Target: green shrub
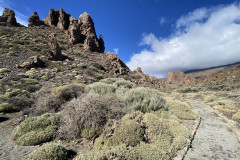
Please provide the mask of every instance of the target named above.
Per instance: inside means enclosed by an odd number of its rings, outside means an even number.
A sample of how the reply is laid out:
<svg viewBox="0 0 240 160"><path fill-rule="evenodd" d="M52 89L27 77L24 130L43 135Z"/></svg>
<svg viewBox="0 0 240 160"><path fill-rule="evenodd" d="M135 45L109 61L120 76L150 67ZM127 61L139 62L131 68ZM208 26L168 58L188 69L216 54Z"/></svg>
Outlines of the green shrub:
<svg viewBox="0 0 240 160"><path fill-rule="evenodd" d="M20 145L26 146L33 145L38 145L38 144L50 141L53 139L57 130L57 118L52 114L45 114L39 117L31 117L27 119L14 129L12 134L15 144Z"/></svg>
<svg viewBox="0 0 240 160"><path fill-rule="evenodd" d="M238 112L234 114L233 113L232 119L235 120L236 120L240 122L240 110L238 110Z"/></svg>
<svg viewBox="0 0 240 160"><path fill-rule="evenodd" d="M86 91L90 93L96 93L101 95L105 95L115 93L116 89L116 86L112 84L108 84L100 82L96 82L96 83L91 84L86 87Z"/></svg>
<svg viewBox="0 0 240 160"><path fill-rule="evenodd" d="M68 154L69 154L67 149L59 145L52 143L46 143L30 154L28 159L26 160L67 160L68 158Z"/></svg>
<svg viewBox="0 0 240 160"><path fill-rule="evenodd" d="M113 84L118 80L120 79L118 78L107 78L100 81L101 82L108 84Z"/></svg>
<svg viewBox="0 0 240 160"><path fill-rule="evenodd" d="M81 137L86 139L90 140L94 139L97 135L101 134L101 128L96 127L92 127L90 128L86 128L81 131Z"/></svg>
<svg viewBox="0 0 240 160"><path fill-rule="evenodd" d="M186 93L193 92L197 92L200 90L198 88L194 87L184 87L186 88L179 89L178 92L181 93Z"/></svg>
<svg viewBox="0 0 240 160"><path fill-rule="evenodd" d="M110 149L102 151L95 151L91 153L85 154L80 155L73 159L76 160L114 160L137 160L141 159L140 152L133 147L126 147L125 145L121 145L121 146L114 147Z"/></svg>
<svg viewBox="0 0 240 160"><path fill-rule="evenodd" d="M177 136L175 139L174 137L173 144L172 143L173 147L177 150L180 150L187 146L188 144L189 146L189 143L186 138L187 137L181 136Z"/></svg>
<svg viewBox="0 0 240 160"><path fill-rule="evenodd" d="M153 144L141 143L137 148L137 149L139 152L142 160L160 160L165 159L163 151L160 148L159 150L159 146L157 144Z"/></svg>
<svg viewBox="0 0 240 160"><path fill-rule="evenodd" d="M52 91L52 96L53 96L59 99L60 100L64 101L68 101L72 99L72 98L76 98L84 93L85 85L83 84L68 84L70 85L66 85L54 88Z"/></svg>
<svg viewBox="0 0 240 160"><path fill-rule="evenodd" d="M163 110L167 110L168 108L168 107L165 101L162 97L160 92L156 90L147 88L139 87L140 88L135 88L128 91L125 95L125 100L134 110L138 110L144 113L146 112L155 111L162 109Z"/></svg>
<svg viewBox="0 0 240 160"><path fill-rule="evenodd" d="M129 89L131 89L135 87L135 84L132 82L125 80L121 78L115 82L115 85L116 83L117 87L121 87Z"/></svg>
<svg viewBox="0 0 240 160"><path fill-rule="evenodd" d="M170 112L172 112L175 116L176 114L177 118L185 120L194 120L198 118L198 117L197 113L193 112L189 106L185 103L175 100L170 100L168 101L167 101L169 108Z"/></svg>
<svg viewBox="0 0 240 160"><path fill-rule="evenodd" d="M0 106L0 112L9 112L11 109L10 110L11 106L9 103L1 103Z"/></svg>
<svg viewBox="0 0 240 160"><path fill-rule="evenodd" d="M6 92L4 96L7 98L18 97L24 95L28 94L27 93L27 91L19 89L15 89L9 92Z"/></svg>
<svg viewBox="0 0 240 160"><path fill-rule="evenodd" d="M133 120L124 120L126 121L122 121L121 125L117 128L116 129L113 136L119 144L125 144L127 146L135 146L143 140L144 135L144 131L138 123Z"/></svg>

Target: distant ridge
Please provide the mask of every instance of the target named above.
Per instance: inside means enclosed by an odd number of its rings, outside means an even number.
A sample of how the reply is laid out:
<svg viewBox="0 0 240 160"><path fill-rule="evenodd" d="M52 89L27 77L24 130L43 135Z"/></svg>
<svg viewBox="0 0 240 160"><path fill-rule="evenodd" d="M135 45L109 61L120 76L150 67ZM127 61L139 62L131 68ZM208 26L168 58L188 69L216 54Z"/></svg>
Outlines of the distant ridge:
<svg viewBox="0 0 240 160"><path fill-rule="evenodd" d="M192 73L205 71L215 69L220 68L224 67L222 68L229 67L230 67L234 65L240 64L240 61L235 63L225 65L217 66L203 69L199 69L186 71L183 73L187 74Z"/></svg>

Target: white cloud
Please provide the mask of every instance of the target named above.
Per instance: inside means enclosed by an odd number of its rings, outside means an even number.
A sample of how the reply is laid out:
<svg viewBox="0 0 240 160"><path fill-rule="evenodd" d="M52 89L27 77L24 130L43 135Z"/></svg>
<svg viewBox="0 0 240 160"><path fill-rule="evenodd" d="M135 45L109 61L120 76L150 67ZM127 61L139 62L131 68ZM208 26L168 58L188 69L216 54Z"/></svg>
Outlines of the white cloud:
<svg viewBox="0 0 240 160"><path fill-rule="evenodd" d="M240 61L240 8L239 4L234 4L217 8L203 9L198 9L180 18L176 23L176 32L167 38L158 38L152 33L143 35L142 42L139 44L150 46L150 49L144 49L139 53L133 55L127 64L132 70L141 67L145 73L161 77L166 76L167 72L177 70L185 71L193 69L199 69L233 63Z"/></svg>
<svg viewBox="0 0 240 160"><path fill-rule="evenodd" d="M166 21L165 17L160 17L159 21L161 25L162 25L166 23Z"/></svg>
<svg viewBox="0 0 240 160"><path fill-rule="evenodd" d="M115 54L118 54L119 50L119 48L114 48L113 50Z"/></svg>
<svg viewBox="0 0 240 160"><path fill-rule="evenodd" d="M18 23L23 24L21 25L27 26L28 24L28 17L23 14L20 12L14 9L14 4L8 1L4 0L0 0L0 14L2 14L4 9L7 8L14 10L16 19Z"/></svg>

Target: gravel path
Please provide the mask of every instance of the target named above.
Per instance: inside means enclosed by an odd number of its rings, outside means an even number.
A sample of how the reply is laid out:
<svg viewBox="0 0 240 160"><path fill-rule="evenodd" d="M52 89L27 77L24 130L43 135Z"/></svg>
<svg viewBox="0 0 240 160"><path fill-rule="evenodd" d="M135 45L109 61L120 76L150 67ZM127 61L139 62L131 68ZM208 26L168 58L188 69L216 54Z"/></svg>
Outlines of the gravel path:
<svg viewBox="0 0 240 160"><path fill-rule="evenodd" d="M238 141L237 137L233 131L231 129L229 125L214 113L214 110L205 105L197 103L198 102L191 101L192 106L198 111L202 119L201 123L198 129L194 139L192 143L192 148L190 148L187 154L184 159L185 160L240 160L240 144Z"/></svg>
<svg viewBox="0 0 240 160"><path fill-rule="evenodd" d="M11 140L11 135L13 128L14 130L16 119L13 117L16 117L16 115L0 115L0 160L26 160L26 159L31 152L37 148L37 146L20 146L14 145L12 141Z"/></svg>

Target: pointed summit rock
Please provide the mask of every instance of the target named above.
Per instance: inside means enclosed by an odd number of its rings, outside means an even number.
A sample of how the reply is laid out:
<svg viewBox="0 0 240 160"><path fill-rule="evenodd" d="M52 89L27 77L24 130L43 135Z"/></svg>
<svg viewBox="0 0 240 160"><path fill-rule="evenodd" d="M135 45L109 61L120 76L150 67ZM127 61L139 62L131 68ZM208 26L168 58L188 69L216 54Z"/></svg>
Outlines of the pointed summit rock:
<svg viewBox="0 0 240 160"><path fill-rule="evenodd" d="M40 20L38 15L37 12L33 12L32 16L28 18L30 19L28 19L29 23L28 26L37 26L44 25L43 21Z"/></svg>
<svg viewBox="0 0 240 160"><path fill-rule="evenodd" d="M97 52L104 53L105 48L103 38L101 35L99 39L98 40L96 33L94 25L94 23L91 17L88 13L84 12L85 13L81 14L77 20L72 19L70 23L69 30L69 39L70 43L74 45L74 44L81 43L83 44L84 50L93 52Z"/></svg>
<svg viewBox="0 0 240 160"><path fill-rule="evenodd" d="M59 15L57 27L61 29L66 30L69 28L70 21L69 18L71 17L70 14L67 13L61 8L59 12Z"/></svg>
<svg viewBox="0 0 240 160"><path fill-rule="evenodd" d="M43 19L43 22L47 25L51 27L53 27L57 26L58 22L59 15L59 11L57 10L56 12L54 9L50 9L49 11L49 15Z"/></svg>

